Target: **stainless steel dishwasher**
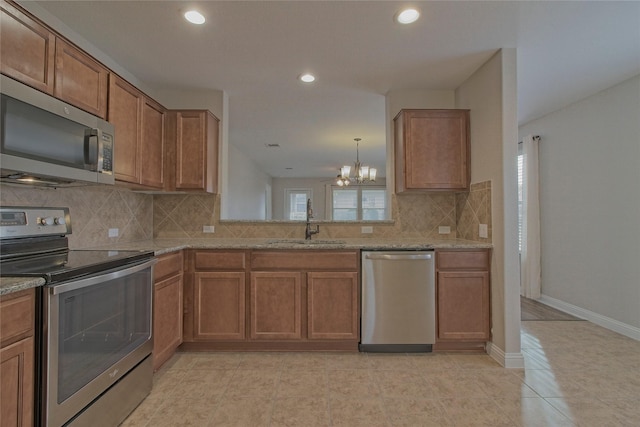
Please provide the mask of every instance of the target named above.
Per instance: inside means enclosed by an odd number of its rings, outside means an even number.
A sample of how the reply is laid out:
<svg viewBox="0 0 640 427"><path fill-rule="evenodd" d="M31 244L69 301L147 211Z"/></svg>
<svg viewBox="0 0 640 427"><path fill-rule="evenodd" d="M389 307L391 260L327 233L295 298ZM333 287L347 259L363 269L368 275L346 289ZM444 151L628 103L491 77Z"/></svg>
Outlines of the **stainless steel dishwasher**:
<svg viewBox="0 0 640 427"><path fill-rule="evenodd" d="M435 272L433 251L362 251L362 307L360 351L375 352L428 352L432 350L432 345L435 341Z"/></svg>

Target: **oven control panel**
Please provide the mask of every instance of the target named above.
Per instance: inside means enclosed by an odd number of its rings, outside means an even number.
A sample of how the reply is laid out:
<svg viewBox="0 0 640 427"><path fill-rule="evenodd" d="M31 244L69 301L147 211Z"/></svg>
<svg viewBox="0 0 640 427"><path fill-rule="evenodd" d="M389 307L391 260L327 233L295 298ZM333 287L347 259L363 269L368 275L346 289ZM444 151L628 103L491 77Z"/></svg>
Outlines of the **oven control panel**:
<svg viewBox="0 0 640 427"><path fill-rule="evenodd" d="M6 207L0 207L0 238L4 239L9 238L35 237L39 236L56 235L65 235L71 233L71 224L68 208L28 207Z"/></svg>

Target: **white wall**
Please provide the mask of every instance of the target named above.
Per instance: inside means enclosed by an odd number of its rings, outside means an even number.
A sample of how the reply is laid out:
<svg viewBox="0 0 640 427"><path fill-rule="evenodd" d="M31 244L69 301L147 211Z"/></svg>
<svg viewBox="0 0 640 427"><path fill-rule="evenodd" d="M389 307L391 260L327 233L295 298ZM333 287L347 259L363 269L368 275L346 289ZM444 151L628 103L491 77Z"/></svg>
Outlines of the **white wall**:
<svg viewBox="0 0 640 427"><path fill-rule="evenodd" d="M270 196L271 177L260 170L256 164L233 145L228 145L228 188L227 193L234 196L226 199L225 212L226 216L221 219L250 220L262 220L267 219L266 206L267 208L267 196Z"/></svg>
<svg viewBox="0 0 640 427"><path fill-rule="evenodd" d="M211 111L217 118L222 119L224 112L225 92L218 90L210 89L164 88L154 90L156 96L156 100L169 109L205 109Z"/></svg>
<svg viewBox="0 0 640 427"><path fill-rule="evenodd" d="M520 139L527 134L540 135L540 178L542 295L549 297L636 328L640 328L640 75L520 127Z"/></svg>
<svg viewBox="0 0 640 427"><path fill-rule="evenodd" d="M456 108L471 109L471 182L492 181L492 217L493 251L491 272L492 338L490 354L508 367L521 367L523 363L520 347L519 271L517 253L517 175L516 165L517 147L515 143L517 138L516 54L515 49L502 49L497 53L456 90Z"/></svg>

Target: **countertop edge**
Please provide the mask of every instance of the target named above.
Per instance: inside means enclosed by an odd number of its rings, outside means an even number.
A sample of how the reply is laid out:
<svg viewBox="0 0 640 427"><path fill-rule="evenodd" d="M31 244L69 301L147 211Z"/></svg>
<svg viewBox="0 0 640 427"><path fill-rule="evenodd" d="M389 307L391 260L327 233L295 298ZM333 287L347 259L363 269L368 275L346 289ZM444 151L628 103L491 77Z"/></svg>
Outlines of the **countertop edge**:
<svg viewBox="0 0 640 427"><path fill-rule="evenodd" d="M223 249L248 250L252 249L267 250L426 250L449 249L491 249L493 245L488 243L460 240L433 240L429 241L419 240L390 240L381 239L373 241L366 239L335 239L331 242L309 243L301 239L245 238L236 239L158 239L136 242L125 243L82 249L109 250L142 250L153 251L156 256L172 253L185 249ZM40 278L8 277L0 277L0 296L44 285L46 280Z"/></svg>
<svg viewBox="0 0 640 427"><path fill-rule="evenodd" d="M366 239L331 239L332 241L317 243L317 241L306 242L302 239L247 238L237 239L157 239L139 242L125 243L99 247L93 249L128 250L152 250L156 256L187 249L225 249L248 250L254 249L263 250L387 250L424 250L447 249L490 249L494 247L491 243L486 243L462 240L400 240L392 239L386 240L382 239L373 241Z"/></svg>
<svg viewBox="0 0 640 427"><path fill-rule="evenodd" d="M45 279L38 277L34 278L32 277L28 278L22 277L0 277L0 296L6 295L17 292L23 290L29 289L41 286L45 284Z"/></svg>

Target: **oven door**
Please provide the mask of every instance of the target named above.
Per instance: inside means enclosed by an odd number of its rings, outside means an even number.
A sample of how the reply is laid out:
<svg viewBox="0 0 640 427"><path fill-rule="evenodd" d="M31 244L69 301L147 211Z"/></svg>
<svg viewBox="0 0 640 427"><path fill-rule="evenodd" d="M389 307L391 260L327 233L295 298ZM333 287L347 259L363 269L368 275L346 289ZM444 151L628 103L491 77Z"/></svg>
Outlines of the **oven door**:
<svg viewBox="0 0 640 427"><path fill-rule="evenodd" d="M108 271L95 276L50 286L46 288L45 302L47 325L44 335L43 355L44 359L43 374L44 410L45 426L61 426L80 412L149 355L152 349L152 268L155 258L136 265Z"/></svg>

